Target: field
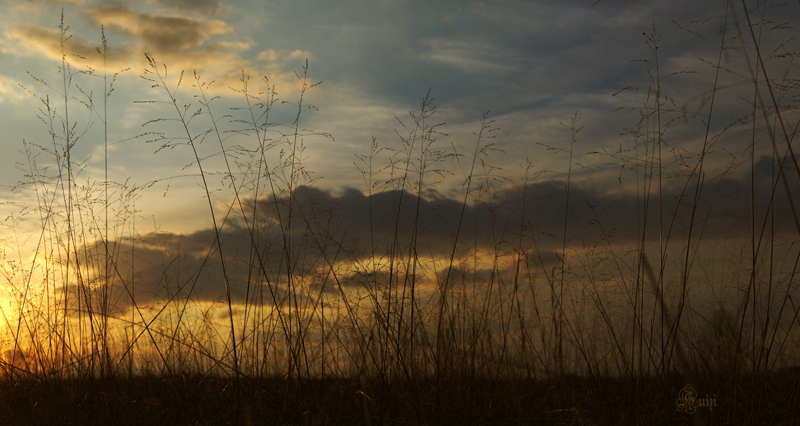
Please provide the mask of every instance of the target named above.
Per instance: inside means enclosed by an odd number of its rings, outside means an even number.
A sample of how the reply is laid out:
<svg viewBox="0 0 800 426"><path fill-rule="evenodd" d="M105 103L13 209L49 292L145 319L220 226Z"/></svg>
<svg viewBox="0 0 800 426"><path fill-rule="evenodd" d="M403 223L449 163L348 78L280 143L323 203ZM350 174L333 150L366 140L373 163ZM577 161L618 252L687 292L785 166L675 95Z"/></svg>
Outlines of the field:
<svg viewBox="0 0 800 426"><path fill-rule="evenodd" d="M25 180L16 184L2 257L0 424L215 424L382 425L387 424L642 425L795 425L800 423L800 292L795 278L800 258L800 215L794 202L800 190L800 169L794 152L798 127L799 55L791 26L762 19L744 6L731 5L721 30L717 57L703 59L713 76L706 91L693 95L695 111L665 92L682 73L664 73L659 62L660 34L655 26L643 38L653 56L641 60L650 84L618 89L636 126L620 130L620 145L598 152L606 178L619 181L616 192L600 192L573 156L580 148L584 120L579 112L563 119L564 138L536 148L564 164L560 171L542 170L529 158L515 171L492 166L494 156L503 154L503 134L488 111L482 114L467 153L447 145L447 126L439 121L432 87L416 109L396 119L396 141L372 140L369 152L352 157L363 181L337 193L324 187L307 166L306 143L335 137L305 125L319 83L309 78L309 62L296 73L295 98L283 101L268 78L243 75L238 86L225 91L239 100L236 108L220 108L220 88L191 71L174 70L150 55L141 77L143 99L131 100L151 112L133 139L160 155L181 155L174 179L191 179L201 191L205 228L186 235L147 225L148 213L136 207L165 182L108 181L108 168L114 167L108 123L121 118L109 106L119 75L105 69L78 69L72 62L69 30L61 14L59 81L33 77L25 90L40 102L40 117L49 139L23 140ZM85 144L104 158L104 170L94 170L73 153ZM107 41L103 32L96 53L106 60Z"/></svg>

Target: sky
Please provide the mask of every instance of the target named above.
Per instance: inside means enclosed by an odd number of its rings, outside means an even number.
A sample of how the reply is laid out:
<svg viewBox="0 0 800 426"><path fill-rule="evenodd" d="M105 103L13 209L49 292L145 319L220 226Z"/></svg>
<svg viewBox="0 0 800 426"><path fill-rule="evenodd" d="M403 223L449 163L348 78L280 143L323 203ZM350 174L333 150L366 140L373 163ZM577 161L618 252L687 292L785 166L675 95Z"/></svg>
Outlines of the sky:
<svg viewBox="0 0 800 426"><path fill-rule="evenodd" d="M9 163L0 172L5 191L23 178L13 163L26 161L20 152L23 140L35 142L48 134L36 116L39 102L19 85L42 97L48 91L27 73L53 84L59 81L58 29L62 7L70 37L67 46L88 59L69 58L74 71L103 67L97 52L102 24L108 41L107 72L121 71L110 100L109 180L119 182L129 178L138 185L176 175L176 165L189 162L186 152L156 155L152 144L127 139L142 132L141 124L155 117L152 106L134 101L159 99L141 78L147 66L146 53L175 73L197 70L205 81L215 80L212 93L221 97L216 103L220 116L242 99L228 88L239 88L243 70L255 84L268 75L282 100L296 101L297 73L308 58L310 80L322 82L305 99L319 109L303 115L303 127L331 135L306 141L306 163L321 188L339 193L346 187L364 188L353 161L369 152L372 135L382 147L398 144L396 117L406 119L430 89L445 136L437 139L437 147L470 152L482 113L487 112L498 129L491 161L513 180L523 175L526 158L539 171L565 173L569 160L563 151L547 150L547 146L569 147L569 120L576 112L581 118L574 159L580 165L577 178L608 181L606 190L615 190L607 168L589 168L615 161L596 152L615 149L632 139L621 134L637 125L638 115L618 109L643 106L645 90L617 92L628 87L647 87L653 58L645 35L657 30L663 90L673 100L675 109L698 110L713 86L714 68L702 61L716 61L727 2L579 1L501 1L471 2L423 1L337 2L283 1L259 2L179 1L113 2L87 0L4 2L2 6L0 82L2 146ZM91 133L75 147L77 157L88 159L86 177L93 180L103 158L98 133ZM687 126L673 126L671 143L690 145L695 151L705 125L694 117ZM712 122L711 131L719 131L740 113L723 100L715 106L726 115ZM764 13L797 23L798 6L791 4ZM723 77L722 85L736 86L747 76L741 75ZM103 91L98 79L83 78L87 90ZM191 203L176 193L171 204L185 208ZM454 176L441 189L444 193L460 184ZM293 112L284 107L284 120L291 121ZM771 40L789 38L778 30ZM195 183L173 181L174 188ZM189 83L181 94L191 97ZM729 24L727 39L735 31Z"/></svg>
<svg viewBox="0 0 800 426"><path fill-rule="evenodd" d="M202 248L213 242L206 195L192 150L184 142L169 94L150 80L168 72L168 86L191 118L189 131L196 136L212 126L194 81L204 82L225 145L247 147L247 134L226 132L241 128L249 118L241 77L249 76L251 94L263 89L266 76L280 99L271 113L275 135L291 133L306 75L298 129L304 175L293 181L310 205L338 205L347 213L337 217L341 237L367 234L365 208L392 206L405 188L392 187L403 153L403 143L426 95L436 112L425 121L435 125L424 189L409 199L425 207L428 237L447 239L460 219L471 218L476 232L469 237L490 249L492 224L478 218L501 217L513 236L512 218L539 212L535 221L543 236L541 250L551 263L566 246L586 247L581 225L600 220L618 244L633 243L640 234L642 214L642 196L658 194L656 173L647 178L645 159L661 139L663 219L677 238L685 237L694 220L692 205L701 207L703 235L727 237L738 226L749 236L750 193L756 193L755 210L763 219L776 178L770 132L775 133L780 153L787 147L773 113L764 121L759 107L753 127L753 101L759 94L772 111L767 92L754 93L750 71L756 67L764 80L749 31L739 40L737 28L746 29L745 12L739 2L714 1L532 0L461 1L431 0L348 0L324 2L301 0L152 0L132 2L96 0L4 0L0 5L0 191L6 236L35 229L37 215L29 220L34 193L29 183L34 169L53 177L52 143L42 101L48 98L56 110L55 133L63 134L64 105L60 22L68 27L64 47L70 72L69 113L77 139L71 153L82 190L102 190L107 148L108 176L114 197L124 197L121 184L137 189L135 224L137 232L160 231L141 240L154 251L141 254L158 258L158 246L182 234L184 247L201 259ZM767 67L790 132L797 124L797 56L796 24L800 23L800 3L746 2L754 20ZM219 215L234 199L214 131L198 139L198 154L208 174L211 199ZM783 232L798 232L784 196L778 190L774 225ZM114 81L107 107L108 145L103 140L103 69ZM375 138L374 178L387 184L371 186L364 173ZM282 139L268 159L279 163L295 138ZM244 182L257 163L240 155L236 164ZM565 183L571 180L568 211L574 221L564 225ZM375 224L374 235L389 240L392 229ZM447 255L447 247L431 243L431 256ZM488 111L483 139L478 140L482 118ZM117 222L119 236L134 224ZM661 115L642 116L658 104ZM105 64L101 55L103 34L107 42ZM476 144L482 151L472 169ZM702 175L703 187L696 193L698 173ZM495 209L479 203L495 199ZM234 213L229 223L242 223Z"/></svg>

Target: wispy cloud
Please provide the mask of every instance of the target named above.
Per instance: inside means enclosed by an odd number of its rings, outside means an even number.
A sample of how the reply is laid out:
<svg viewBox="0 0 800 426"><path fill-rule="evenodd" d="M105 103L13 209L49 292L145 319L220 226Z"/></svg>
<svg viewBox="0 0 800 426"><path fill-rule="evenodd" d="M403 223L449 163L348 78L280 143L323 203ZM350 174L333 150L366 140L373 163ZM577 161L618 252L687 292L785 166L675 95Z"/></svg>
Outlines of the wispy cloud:
<svg viewBox="0 0 800 426"><path fill-rule="evenodd" d="M424 58L443 63L463 72L471 74L492 73L502 73L514 71L516 67L504 59L512 56L499 47L485 40L470 38L456 38L439 37L422 40L425 50L420 54Z"/></svg>
<svg viewBox="0 0 800 426"><path fill-rule="evenodd" d="M182 50L200 48L213 36L232 32L233 28L221 20L210 20L206 21L180 16L168 16L138 13L121 7L108 7L88 10L87 13L97 25L103 25L127 35L134 36L141 40L144 48L152 53L161 53L174 54Z"/></svg>
<svg viewBox="0 0 800 426"><path fill-rule="evenodd" d="M0 75L0 103L4 100L19 100L24 98L24 94L19 85L17 81L13 79L6 76Z"/></svg>
<svg viewBox="0 0 800 426"><path fill-rule="evenodd" d="M138 12L118 5L85 10L84 12L98 27L102 25L111 39L107 48L106 65L115 70L130 68L141 70L149 66L144 54L150 55L160 64L166 64L170 69L197 70L206 81L217 81L210 89L227 92L228 87L238 87L242 73L255 76L267 75L280 92L295 90L299 85L294 72L302 61L298 60L301 56L309 57L311 52L300 50L266 50L256 57L255 63L244 55L256 44L250 39L242 36L237 41L234 27L220 19L197 19L185 16ZM60 61L62 56L62 43L60 30L31 23L16 26L5 33L6 39L13 41L4 43L4 52L21 56L43 54L48 58ZM99 52L99 39L95 42L88 42L74 34L65 39L63 49L71 65L82 68L87 66L96 69L103 68L103 59ZM187 2L168 2L184 6ZM216 2L201 2L210 7ZM234 39L219 39L224 36L228 36ZM110 37L114 33L123 38Z"/></svg>
<svg viewBox="0 0 800 426"><path fill-rule="evenodd" d="M16 44L6 43L8 53L24 56L30 56L38 54L43 54L48 58L61 61L62 55L61 35L59 30L54 28L48 28L35 24L29 23L17 27L6 33L6 37L16 41ZM98 54L98 45L85 42L73 37L65 39L63 49L67 61L76 66L89 66L97 68L102 66L102 59ZM107 64L113 68L121 68L144 62L137 61L132 46L125 46L121 47L112 47L107 54Z"/></svg>
<svg viewBox="0 0 800 426"><path fill-rule="evenodd" d="M66 4L83 5L85 2L85 0L41 0L37 1L31 0L27 0L32 3L53 4Z"/></svg>
<svg viewBox="0 0 800 426"><path fill-rule="evenodd" d="M221 13L224 8L223 3L217 0L157 0L156 2L161 5L172 11L186 13L199 13L211 16ZM150 0L149 3L154 3Z"/></svg>

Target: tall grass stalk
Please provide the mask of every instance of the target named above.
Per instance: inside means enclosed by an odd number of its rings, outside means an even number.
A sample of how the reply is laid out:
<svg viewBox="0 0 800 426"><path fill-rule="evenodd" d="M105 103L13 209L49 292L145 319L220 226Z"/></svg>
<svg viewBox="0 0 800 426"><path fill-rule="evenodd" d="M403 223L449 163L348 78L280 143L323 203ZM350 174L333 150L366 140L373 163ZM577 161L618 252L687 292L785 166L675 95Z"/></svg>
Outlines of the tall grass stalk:
<svg viewBox="0 0 800 426"><path fill-rule="evenodd" d="M398 122L395 141L372 140L367 153L355 155L365 191L330 192L305 168L306 146L334 141L330 135L305 128L315 92L307 60L296 75L296 101L279 101L275 85L265 76L262 93L244 72L232 98L194 72L192 85L150 55L143 79L153 87L156 99L140 101L162 116L144 122L147 132L124 142L133 144L147 138L162 150L187 148L187 166L172 177L140 184L112 181L115 113L109 102L118 75L107 72L108 42L101 26L102 70L73 71L82 60L70 54L70 35L61 13L59 82L33 77L47 142L23 141L25 181L16 187L20 211L10 219L12 261L3 251L3 275L12 307L1 314L7 342L0 366L8 382L62 386L71 383L95 401L84 404L109 419L136 399L138 405L126 413L145 423L175 407L214 407L222 423L382 424L387 423L677 424L790 422L798 406L797 382L786 379L798 364L796 272L800 254L785 226L800 227L793 200L798 187L787 167L800 176L792 146L797 127L796 56L776 25L769 33L766 2L759 11L728 1L711 67L713 77L699 107L672 96L691 75L664 62L662 36L654 24L644 40L651 57L643 61L646 83L622 89L634 124L624 131L618 151L601 151L619 171L620 196L603 194L587 182L587 172L609 172L607 165L585 167L577 135L584 130L578 112L568 118L562 147L548 147L569 161L562 173L545 171L527 160L518 172L491 165L503 145L493 120L484 112L470 142L446 135L429 89L416 109ZM176 179L196 180L209 214L204 230L184 235L144 226L139 195ZM733 75L753 89L740 118L724 124L719 109ZM676 396L687 383L718 398L720 408L690 415L675 410ZM748 166L747 211L725 210L727 191ZM94 136L103 144L102 171L77 155ZM102 83L102 106L82 78ZM175 391L167 396L132 396L153 388ZM109 396L127 383L126 403ZM772 162L769 185L759 182ZM446 188L446 180L461 179L460 187ZM276 122L286 108L286 124Z"/></svg>

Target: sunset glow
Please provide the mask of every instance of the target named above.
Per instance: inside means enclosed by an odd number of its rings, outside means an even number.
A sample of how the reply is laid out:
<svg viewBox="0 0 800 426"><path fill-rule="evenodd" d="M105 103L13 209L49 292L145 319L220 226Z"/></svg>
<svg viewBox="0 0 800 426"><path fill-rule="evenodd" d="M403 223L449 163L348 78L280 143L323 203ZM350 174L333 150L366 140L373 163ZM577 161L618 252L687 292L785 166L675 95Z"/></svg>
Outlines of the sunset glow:
<svg viewBox="0 0 800 426"><path fill-rule="evenodd" d="M366 424L412 413L417 424L442 424L419 395L406 406L383 404L363 389L433 389L441 405L450 379L473 392L486 380L498 384L591 379L594 405L601 405L598 380L624 384L637 425L673 417L671 392L691 384L735 393L714 398L723 414L747 397L741 377L768 377L800 367L800 292L797 286L800 172L796 158L800 53L798 4L715 1L356 1L150 0L138 2L95 0L31 0L0 4L0 215L0 314L0 369L10 381L69 379L211 377L236 383L233 424L248 424L256 407L242 401L242 386L276 378L303 386L330 378L355 383L355 418ZM294 424L328 419L297 400L301 417L271 418ZM582 417L577 405L547 411ZM662 386L643 392L647 379ZM787 399L797 406L796 383ZM147 413L162 402L148 398Z"/></svg>

